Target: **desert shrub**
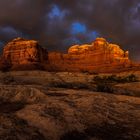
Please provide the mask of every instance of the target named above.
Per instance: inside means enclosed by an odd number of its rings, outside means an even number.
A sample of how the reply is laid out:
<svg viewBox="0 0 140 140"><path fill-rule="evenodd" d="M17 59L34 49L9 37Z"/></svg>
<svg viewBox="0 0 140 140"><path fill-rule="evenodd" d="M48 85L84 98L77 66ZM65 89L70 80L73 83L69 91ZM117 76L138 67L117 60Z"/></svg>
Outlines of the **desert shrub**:
<svg viewBox="0 0 140 140"><path fill-rule="evenodd" d="M100 74L96 71L88 71L88 74L93 75L98 75Z"/></svg>
<svg viewBox="0 0 140 140"><path fill-rule="evenodd" d="M57 82L58 81L54 81L49 84L50 87L61 88L67 88L68 87L67 83L59 81Z"/></svg>
<svg viewBox="0 0 140 140"><path fill-rule="evenodd" d="M62 88L75 89L88 89L88 85L85 84L80 82L71 82L57 81L59 82L53 81L55 82L51 82L49 86L57 88Z"/></svg>
<svg viewBox="0 0 140 140"><path fill-rule="evenodd" d="M90 73L86 70L81 70L82 73Z"/></svg>
<svg viewBox="0 0 140 140"><path fill-rule="evenodd" d="M138 78L133 74L132 74L127 77L129 82L138 82Z"/></svg>
<svg viewBox="0 0 140 140"><path fill-rule="evenodd" d="M131 74L130 75L122 77L118 76L120 77L117 77L117 81L115 82L123 83L136 82L138 82L138 78L135 76L137 75Z"/></svg>
<svg viewBox="0 0 140 140"><path fill-rule="evenodd" d="M102 76L95 76L93 80L96 85L96 88L98 92L104 92L113 93L113 86L118 83L123 83L136 82L138 81L137 77L133 74L131 74L127 76L118 76L114 75L104 76L100 77Z"/></svg>
<svg viewBox="0 0 140 140"><path fill-rule="evenodd" d="M113 93L113 85L109 83L104 83L106 82L102 83L98 83L97 86L97 92L102 92Z"/></svg>
<svg viewBox="0 0 140 140"><path fill-rule="evenodd" d="M127 76L118 76L114 75L106 76L100 77L102 76L95 76L93 80L95 83L103 82L104 84L104 82L107 83L124 83L133 82L137 82L138 80L138 78L133 74L131 74Z"/></svg>
<svg viewBox="0 0 140 140"><path fill-rule="evenodd" d="M99 73L95 71L82 70L81 71L81 72L86 74L93 75L98 75Z"/></svg>
<svg viewBox="0 0 140 140"><path fill-rule="evenodd" d="M110 81L114 80L114 76L112 75L111 77L103 76L104 77L99 76L95 76L93 80L93 82L96 86L96 91L99 92L104 92L113 93L113 83Z"/></svg>
<svg viewBox="0 0 140 140"><path fill-rule="evenodd" d="M88 89L89 88L87 84L78 82L72 82L74 83L70 83L72 87L72 88L77 89Z"/></svg>

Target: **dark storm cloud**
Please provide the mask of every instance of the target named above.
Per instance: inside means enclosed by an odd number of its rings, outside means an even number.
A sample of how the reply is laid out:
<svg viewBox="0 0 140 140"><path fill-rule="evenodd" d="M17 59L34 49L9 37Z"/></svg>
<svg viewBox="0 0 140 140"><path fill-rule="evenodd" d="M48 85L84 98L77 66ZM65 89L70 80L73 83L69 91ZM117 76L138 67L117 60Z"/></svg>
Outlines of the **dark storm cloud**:
<svg viewBox="0 0 140 140"><path fill-rule="evenodd" d="M110 42L116 43L122 46L123 48L131 51L131 58L140 60L139 51L140 53L140 43L139 39L140 35L140 0L76 0L42 0L0 0L0 41L0 46L11 39L19 36L31 39L35 39L39 40L42 45L50 50L61 50L65 51L70 45L77 43L89 43L93 41L98 36L107 38Z"/></svg>

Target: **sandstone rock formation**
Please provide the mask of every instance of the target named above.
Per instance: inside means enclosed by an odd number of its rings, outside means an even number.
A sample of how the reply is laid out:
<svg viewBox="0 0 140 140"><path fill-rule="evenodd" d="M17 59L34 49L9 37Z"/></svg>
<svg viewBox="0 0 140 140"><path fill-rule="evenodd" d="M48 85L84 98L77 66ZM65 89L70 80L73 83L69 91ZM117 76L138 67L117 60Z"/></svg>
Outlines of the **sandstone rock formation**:
<svg viewBox="0 0 140 140"><path fill-rule="evenodd" d="M4 47L3 54L1 60L1 65L4 65L10 68L11 69L15 69L13 70L20 69L18 70L27 69L37 69L42 67L40 66L48 60L48 55L46 50L40 47L37 41L31 40L27 40L20 38L16 38L10 42Z"/></svg>
<svg viewBox="0 0 140 140"><path fill-rule="evenodd" d="M65 71L84 71L103 72L108 72L117 71L125 68L130 67L131 63L129 59L129 53L127 50L126 52L122 50L119 46L115 44L111 44L107 42L104 38L97 38L91 45L87 44L81 45L75 45L69 48L68 53L69 54L54 53L54 52L49 54L49 59L52 69L60 70Z"/></svg>
<svg viewBox="0 0 140 140"><path fill-rule="evenodd" d="M51 71L73 71L84 72L84 71L97 73L98 72L117 72L121 70L122 71L131 66L131 62L129 59L129 52L127 51L123 51L118 45L109 43L103 38L97 38L92 44L76 45L73 46L68 49L68 53L64 54L59 52L52 52L48 53L46 50L39 46L38 42L33 40L26 40L21 38L17 38L8 43L4 48L3 54L0 61L0 67L3 67L4 69L17 70L28 70L41 69L45 69Z"/></svg>

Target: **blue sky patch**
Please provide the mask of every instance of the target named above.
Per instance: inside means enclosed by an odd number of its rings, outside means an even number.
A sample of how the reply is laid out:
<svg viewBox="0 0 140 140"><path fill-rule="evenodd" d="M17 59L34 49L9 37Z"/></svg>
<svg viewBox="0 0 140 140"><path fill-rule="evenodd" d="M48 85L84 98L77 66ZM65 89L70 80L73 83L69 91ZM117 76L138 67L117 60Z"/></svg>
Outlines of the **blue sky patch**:
<svg viewBox="0 0 140 140"><path fill-rule="evenodd" d="M67 12L65 10L61 10L57 5L53 5L52 9L51 10L48 14L48 17L51 19L58 18L63 19L65 16Z"/></svg>
<svg viewBox="0 0 140 140"><path fill-rule="evenodd" d="M77 34L81 34L82 32L82 34L86 33L87 29L86 25L82 23L78 22L74 22L73 24L72 22L71 29L71 34L76 35Z"/></svg>

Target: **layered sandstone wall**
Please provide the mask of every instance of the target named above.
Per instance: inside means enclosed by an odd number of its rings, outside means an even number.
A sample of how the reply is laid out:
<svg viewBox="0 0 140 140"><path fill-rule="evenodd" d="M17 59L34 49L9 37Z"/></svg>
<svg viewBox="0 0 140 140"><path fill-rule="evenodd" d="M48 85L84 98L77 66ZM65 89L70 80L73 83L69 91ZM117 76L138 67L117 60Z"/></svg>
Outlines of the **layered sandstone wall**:
<svg viewBox="0 0 140 140"><path fill-rule="evenodd" d="M46 50L39 46L38 42L34 40L27 40L20 38L16 38L10 42L4 47L3 54L1 59L3 60L3 64L7 65L11 69L35 69L35 67L37 68L41 66L41 64L45 63L48 59L48 54Z"/></svg>
<svg viewBox="0 0 140 140"><path fill-rule="evenodd" d="M119 46L115 44L111 44L107 42L104 38L97 38L91 45L87 44L81 45L75 45L69 48L68 52L67 54L55 53L50 53L48 57L49 57L49 61L51 65L51 66L54 69L62 71L86 71L105 72L116 71L120 69L123 69L131 66L131 62L129 59L129 52L127 51L123 51Z"/></svg>
<svg viewBox="0 0 140 140"><path fill-rule="evenodd" d="M68 53L66 54L61 53L57 52L51 52L49 53L39 45L37 41L33 40L27 40L19 38L17 38L8 43L4 48L3 54L0 61L0 67L2 66L7 67L11 70L29 70L38 69L42 68L50 71L76 71L81 72L81 71L102 72L112 72L122 70L131 66L131 62L129 59L129 52L127 51L123 51L118 45L109 43L103 38L97 38L92 44L76 45L73 46L68 49Z"/></svg>

